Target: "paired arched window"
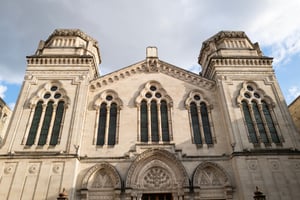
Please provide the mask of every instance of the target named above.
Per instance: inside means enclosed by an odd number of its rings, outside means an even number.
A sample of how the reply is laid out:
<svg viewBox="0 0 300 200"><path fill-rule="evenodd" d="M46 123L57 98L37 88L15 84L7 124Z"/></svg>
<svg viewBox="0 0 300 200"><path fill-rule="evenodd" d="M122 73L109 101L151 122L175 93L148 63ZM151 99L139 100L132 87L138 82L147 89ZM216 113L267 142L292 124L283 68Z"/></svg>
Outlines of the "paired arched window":
<svg viewBox="0 0 300 200"><path fill-rule="evenodd" d="M159 83L154 81L151 81L146 84L144 89L141 91L139 96L136 101L138 106L139 122L138 126L139 128L139 141L147 143L150 142L169 142L172 140L170 116L170 111L172 104L171 98L167 94L165 90L163 89Z"/></svg>
<svg viewBox="0 0 300 200"><path fill-rule="evenodd" d="M276 126L274 114L272 108L272 104L270 98L265 95L259 88L258 90L254 83L244 83L243 87L240 92L240 96L239 96L238 100L241 104L241 109L243 113L245 122L248 132L248 137L250 142L256 144L262 143L267 144L275 143L276 145L281 143Z"/></svg>
<svg viewBox="0 0 300 200"><path fill-rule="evenodd" d="M39 99L35 105L33 104L32 108L30 124L25 144L29 146L34 145L41 145L39 146L48 145L55 145L59 144L64 115L66 107L66 101L64 97L64 90L60 89L57 85L53 85L49 88L42 92L42 97L35 97Z"/></svg>
<svg viewBox="0 0 300 200"><path fill-rule="evenodd" d="M189 113L190 122L192 135L192 140L194 144L200 145L204 144L211 145L215 143L215 138L213 135L213 126L210 111L210 109L207 103L201 96L200 92L198 91L192 91L187 99L185 103Z"/></svg>
<svg viewBox="0 0 300 200"><path fill-rule="evenodd" d="M104 91L106 92L102 93L95 103L96 108L98 117L97 125L98 124L96 133L95 138L95 144L99 146L107 145L111 146L117 144L118 139L117 135L118 129L118 125L120 113L120 109L122 105L122 103L115 92L111 91Z"/></svg>

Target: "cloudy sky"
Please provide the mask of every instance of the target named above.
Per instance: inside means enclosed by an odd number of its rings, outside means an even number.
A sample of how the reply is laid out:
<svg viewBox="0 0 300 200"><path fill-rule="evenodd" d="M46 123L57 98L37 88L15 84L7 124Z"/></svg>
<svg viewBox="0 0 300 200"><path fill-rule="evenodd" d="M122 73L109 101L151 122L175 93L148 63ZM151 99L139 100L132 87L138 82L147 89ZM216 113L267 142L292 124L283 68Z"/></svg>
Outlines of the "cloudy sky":
<svg viewBox="0 0 300 200"><path fill-rule="evenodd" d="M79 28L94 38L99 42L102 60L100 67L101 74L105 74L145 59L145 47L150 46L157 46L160 59L175 65L197 73L201 71L201 67L197 63L197 58L203 41L221 30L241 30L246 32L252 42L258 42L265 55L274 58L274 69L284 95L288 104L300 94L300 11L300 0L294 0L190 0L73 0L3 0L0 4L0 95L12 108L16 100L22 83L26 65L26 56L34 54L40 39L45 41L55 28Z"/></svg>

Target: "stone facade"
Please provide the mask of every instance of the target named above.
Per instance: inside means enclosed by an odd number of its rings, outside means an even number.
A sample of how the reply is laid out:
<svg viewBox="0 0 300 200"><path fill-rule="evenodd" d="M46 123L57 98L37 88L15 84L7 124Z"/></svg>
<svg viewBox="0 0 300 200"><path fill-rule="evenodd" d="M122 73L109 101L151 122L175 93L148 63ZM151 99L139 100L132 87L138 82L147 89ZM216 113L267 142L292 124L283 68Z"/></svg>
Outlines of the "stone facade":
<svg viewBox="0 0 300 200"><path fill-rule="evenodd" d="M6 132L9 121L11 117L12 113L11 109L9 108L3 100L3 99L0 98L0 144L1 144Z"/></svg>
<svg viewBox="0 0 300 200"><path fill-rule="evenodd" d="M263 55L257 43L253 44L244 32L222 31L203 42L199 57L199 63L203 67L200 75L182 69L159 59L156 47L147 47L145 60L105 75L101 76L98 69L101 59L97 41L79 30L58 29L45 41L41 41L35 54L27 57L27 68L23 85L7 134L0 148L0 199L56 199L62 190L71 199L189 199L252 199L256 186L270 199L300 199L300 168L299 135L294 126L286 104L272 68L272 59Z"/></svg>
<svg viewBox="0 0 300 200"><path fill-rule="evenodd" d="M300 96L298 96L288 107L289 111L291 115L295 125L298 131L300 132Z"/></svg>

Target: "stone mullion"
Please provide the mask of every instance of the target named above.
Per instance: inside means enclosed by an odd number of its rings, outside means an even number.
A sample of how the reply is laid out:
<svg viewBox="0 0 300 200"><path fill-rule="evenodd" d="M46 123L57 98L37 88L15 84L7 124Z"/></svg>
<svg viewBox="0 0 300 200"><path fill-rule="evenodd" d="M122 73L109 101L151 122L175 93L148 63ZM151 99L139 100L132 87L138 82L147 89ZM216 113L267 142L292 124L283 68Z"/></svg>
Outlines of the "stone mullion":
<svg viewBox="0 0 300 200"><path fill-rule="evenodd" d="M195 143L195 138L194 140L195 137L193 129L192 119L191 114L190 108L190 104L189 103L186 107L188 111L189 121L190 128L191 130L191 134L192 142Z"/></svg>
<svg viewBox="0 0 300 200"><path fill-rule="evenodd" d="M202 120L200 105L199 103L197 106L197 111L199 122L198 120L199 124L200 131L201 141L202 145L205 144L205 140L203 127Z"/></svg>
<svg viewBox="0 0 300 200"><path fill-rule="evenodd" d="M150 142L151 144L152 140L151 133L152 133L151 128L151 103L149 102L147 102L147 109L148 123L148 143Z"/></svg>
<svg viewBox="0 0 300 200"><path fill-rule="evenodd" d="M119 138L119 132L120 122L119 124L120 116L120 106L118 106L117 109L116 124L116 131L115 135L116 133L115 138L115 144L118 144Z"/></svg>
<svg viewBox="0 0 300 200"><path fill-rule="evenodd" d="M30 115L26 128L26 132L22 141L22 144L25 144L28 138L29 131L31 126L32 121L34 116L36 105L34 105L31 109L30 113L29 117Z"/></svg>
<svg viewBox="0 0 300 200"><path fill-rule="evenodd" d="M141 133L142 135L141 130L141 109L140 105L141 107L140 103L138 106L137 104L137 114L138 118L137 119L137 127L138 129L137 134L137 138L140 143L141 141ZM118 113L119 115L119 110Z"/></svg>
<svg viewBox="0 0 300 200"><path fill-rule="evenodd" d="M66 111L68 107L66 103L64 103L64 111L62 116L62 120L60 125L60 129L58 130L60 130L58 139L57 144L59 144L61 140L62 132L62 131L64 124L65 119Z"/></svg>
<svg viewBox="0 0 300 200"><path fill-rule="evenodd" d="M39 141L41 129L44 121L45 113L47 107L47 103L44 103L42 106L43 109L42 110L41 119L39 123L36 135L34 142L34 145L37 145L38 139Z"/></svg>
<svg viewBox="0 0 300 200"><path fill-rule="evenodd" d="M172 127L171 110L172 106L171 106L172 104L171 103L167 103L167 111L168 121L169 137L170 141L173 141L173 136Z"/></svg>
<svg viewBox="0 0 300 200"><path fill-rule="evenodd" d="M56 115L57 104L53 104L53 112L51 118L50 124L47 137L46 142L46 144L49 144L50 139L52 135L52 132L55 119Z"/></svg>
<svg viewBox="0 0 300 200"><path fill-rule="evenodd" d="M255 134L257 138L257 140L259 144L262 143L262 142L259 132L257 124L255 118L253 110L252 103L248 104L248 109L249 107L250 114L253 124L255 130Z"/></svg>
<svg viewBox="0 0 300 200"><path fill-rule="evenodd" d="M97 143L97 138L98 134L99 122L100 118L99 120L100 111L99 113L100 109L100 106L97 106L96 111L96 120L94 128L94 132L93 143L95 146Z"/></svg>
<svg viewBox="0 0 300 200"><path fill-rule="evenodd" d="M161 109L160 105L161 106L160 102L158 103L157 104L157 108L158 112L157 113L158 117L157 115L158 119L158 130L159 142L163 142L162 137L162 128L161 113Z"/></svg>
<svg viewBox="0 0 300 200"><path fill-rule="evenodd" d="M260 113L262 121L263 121L263 124L266 131L266 133L269 143L273 143L269 129L268 124L267 126L267 122L264 115L262 107L262 104L258 104L259 113Z"/></svg>
<svg viewBox="0 0 300 200"><path fill-rule="evenodd" d="M208 106L207 112L208 111L209 122L211 134L212 140L213 138L213 143L214 143L218 142L216 140L216 136L214 130L214 126L212 118L211 107L212 106Z"/></svg>
<svg viewBox="0 0 300 200"><path fill-rule="evenodd" d="M269 109L269 110L271 117L272 120L274 125L275 131L276 129L277 137L278 137L280 142L284 142L284 139L279 130L280 130L278 123L277 119L276 121L276 116L273 111L273 109Z"/></svg>
<svg viewBox="0 0 300 200"><path fill-rule="evenodd" d="M108 143L108 136L109 130L110 116L110 105L105 108L107 108L106 119L105 132L104 141L104 145L107 145Z"/></svg>

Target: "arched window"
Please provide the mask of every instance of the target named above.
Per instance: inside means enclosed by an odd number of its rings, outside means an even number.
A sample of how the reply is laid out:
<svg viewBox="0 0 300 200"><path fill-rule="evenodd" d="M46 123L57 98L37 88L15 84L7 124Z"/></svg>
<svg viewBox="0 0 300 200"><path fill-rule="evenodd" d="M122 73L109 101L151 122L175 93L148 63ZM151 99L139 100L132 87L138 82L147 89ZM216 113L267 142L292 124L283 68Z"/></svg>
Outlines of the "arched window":
<svg viewBox="0 0 300 200"><path fill-rule="evenodd" d="M31 127L29 131L29 134L27 140L26 145L33 145L35 140L39 124L40 124L41 116L43 108L42 109L43 101L39 101L36 106L35 109L34 115L31 123Z"/></svg>
<svg viewBox="0 0 300 200"><path fill-rule="evenodd" d="M171 130L170 125L171 127L170 118L170 109L172 105L172 99L168 96L166 92L158 82L154 81L149 81L151 82L146 83L145 88L141 91L139 96L137 97L136 102L138 106L139 112L139 142L170 142L172 139L172 135L170 131Z"/></svg>
<svg viewBox="0 0 300 200"><path fill-rule="evenodd" d="M122 103L123 102L119 99L117 94L113 91L109 90L102 93L99 98L96 99L95 105L97 109L98 120L97 125L98 123L96 138L95 138L97 147L98 146L108 145L111 146L117 144L118 140L117 134L118 130L118 124L120 112L119 111L121 107Z"/></svg>
<svg viewBox="0 0 300 200"><path fill-rule="evenodd" d="M141 103L140 110L140 119L141 123L140 121L141 138L141 142L148 142L148 120L147 107L147 103L144 99Z"/></svg>
<svg viewBox="0 0 300 200"><path fill-rule="evenodd" d="M56 116L55 118L53 127L50 141L50 145L56 145L58 143L60 130L61 130L62 121L64 112L64 101L60 101L58 104L56 111Z"/></svg>
<svg viewBox="0 0 300 200"><path fill-rule="evenodd" d="M240 96L238 97L238 101L241 102L241 109L244 116L246 127L248 131L248 137L250 142L256 144L264 143L266 145L270 145L271 143L280 144L281 142L278 135L277 129L274 122L272 115L271 103L266 103L271 101L269 97L265 95L263 91L257 88L256 84L252 83L247 83L245 82L240 92Z"/></svg>
<svg viewBox="0 0 300 200"><path fill-rule="evenodd" d="M213 125L210 118L210 110L209 110L206 102L201 96L201 92L199 91L191 91L185 103L188 109L190 121L192 136L192 140L194 144L200 145L204 144L211 145L215 143L212 130L212 125Z"/></svg>
<svg viewBox="0 0 300 200"><path fill-rule="evenodd" d="M39 141L38 140L38 145L45 145L46 143L47 138L52 117L53 111L53 101L49 101L46 108L46 112L45 113L43 122L42 127L40 134Z"/></svg>
<svg viewBox="0 0 300 200"><path fill-rule="evenodd" d="M35 98L40 99L37 104L33 106L34 111L31 117L31 122L28 134L26 134L26 146L37 145L41 145L39 146L48 145L56 145L59 143L60 133L63 121L63 117L65 112L65 99L63 93L65 93L63 89L62 89L57 85L53 85L48 89L44 89L44 91L39 93L44 95L41 97L37 97Z"/></svg>
<svg viewBox="0 0 300 200"><path fill-rule="evenodd" d="M104 145L105 137L106 126L107 112L107 105L106 103L102 103L100 108L99 123L98 128L97 143L95 144L100 145Z"/></svg>

